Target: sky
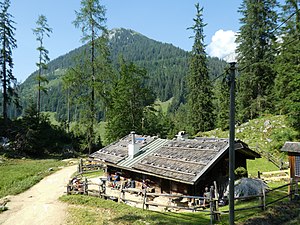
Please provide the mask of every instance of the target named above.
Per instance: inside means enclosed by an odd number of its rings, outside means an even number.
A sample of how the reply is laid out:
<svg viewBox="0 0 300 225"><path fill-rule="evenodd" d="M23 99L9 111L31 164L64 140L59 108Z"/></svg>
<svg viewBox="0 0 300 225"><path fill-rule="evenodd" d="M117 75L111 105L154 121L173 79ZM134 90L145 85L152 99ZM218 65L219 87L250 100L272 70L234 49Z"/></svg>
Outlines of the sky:
<svg viewBox="0 0 300 225"><path fill-rule="evenodd" d="M106 23L108 29L119 28L126 28L134 30L152 39L166 43L170 43L185 50L190 51L193 44L192 31L187 29L194 24L193 20L196 14L195 3L199 2L200 6L203 7L203 18L206 25L204 29L206 49L208 55L222 58L230 53L234 52L235 46L234 41L235 35L239 28L239 18L242 16L237 12L242 0L204 0L200 1L190 0L153 0L149 1L143 0L101 0L101 4L105 6L107 22ZM36 64L38 60L38 43L32 31L36 26L36 21L40 15L45 15L49 25L53 30L49 38L44 38L44 46L49 52L49 56L51 60L56 58L82 45L81 39L82 35L80 29L76 29L72 23L75 19L75 10L80 11L80 0L11 0L11 6L8 11L14 18L16 32L17 48L13 50L14 67L13 72L19 83L25 81L28 76L37 69Z"/></svg>

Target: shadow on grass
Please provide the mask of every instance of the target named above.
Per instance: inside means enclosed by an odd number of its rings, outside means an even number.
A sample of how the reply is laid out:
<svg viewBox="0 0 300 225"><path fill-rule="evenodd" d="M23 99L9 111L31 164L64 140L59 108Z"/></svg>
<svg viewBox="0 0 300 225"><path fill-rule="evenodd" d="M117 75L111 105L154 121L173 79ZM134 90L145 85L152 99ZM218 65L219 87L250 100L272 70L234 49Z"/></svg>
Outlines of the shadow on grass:
<svg viewBox="0 0 300 225"><path fill-rule="evenodd" d="M143 215L136 214L132 213L113 218L113 222L118 223L123 221L124 222L128 222L126 223L132 224L137 221L141 221L150 223L151 224L161 224L166 225L170 224L191 225L196 224L194 225L208 224L211 222L210 221L207 217L206 219L204 214L196 213L191 213L187 215L183 213L166 213L150 211L148 211L143 213Z"/></svg>
<svg viewBox="0 0 300 225"><path fill-rule="evenodd" d="M210 223L209 217L204 212L184 213L164 212L160 212L145 210L138 208L133 207L123 204L119 204L112 201L105 200L94 197L86 196L66 195L68 196L63 196L59 199L70 204L85 205L102 209L109 210L109 214L114 216L108 220L114 224L139 224L143 223L148 224L162 224L166 225L170 224L195 225L203 224L205 225Z"/></svg>

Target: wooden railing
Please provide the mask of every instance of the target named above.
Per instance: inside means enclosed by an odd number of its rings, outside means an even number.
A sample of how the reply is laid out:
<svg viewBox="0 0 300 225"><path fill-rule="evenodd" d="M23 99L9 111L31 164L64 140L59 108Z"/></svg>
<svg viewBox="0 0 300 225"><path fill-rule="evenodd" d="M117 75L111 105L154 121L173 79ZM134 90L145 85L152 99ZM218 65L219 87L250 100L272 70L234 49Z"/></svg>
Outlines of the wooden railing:
<svg viewBox="0 0 300 225"><path fill-rule="evenodd" d="M259 178L266 181L275 181L284 180L288 181L290 178L290 170L288 169L284 170L274 171L265 172L262 172L258 171L258 178Z"/></svg>
<svg viewBox="0 0 300 225"><path fill-rule="evenodd" d="M218 208L218 199L214 197L214 192L212 188L210 191L210 197L206 198L202 196L193 196L177 194L173 194L153 193L149 192L145 189L133 188L124 188L122 184L121 184L119 189L114 189L114 194L106 192L107 187L102 183L93 183L88 181L87 194L119 202L134 203L138 207L148 210L151 206L163 208L165 210L175 209L182 210L188 210L194 212L205 212L211 216L211 225L216 221L219 221L222 214L226 214L230 211L223 211ZM272 189L267 191L263 191L261 195L234 198L238 200L258 199L258 204L247 207L236 207L235 212L249 210L257 208L263 210L264 210L269 206L286 198L292 199L294 196L298 196L298 182L292 182L291 182ZM163 202L159 201L155 201L155 197L166 198L169 200ZM186 199L186 204L179 204L179 199ZM97 189L91 189L89 185L94 185ZM139 196L133 199L132 196ZM207 204L203 204L205 201Z"/></svg>
<svg viewBox="0 0 300 225"><path fill-rule="evenodd" d="M80 159L79 161L78 168L78 172L79 174L92 172L103 169L105 165L98 161L90 159Z"/></svg>
<svg viewBox="0 0 300 225"><path fill-rule="evenodd" d="M288 168L288 164L285 162L284 161L282 158L278 158L274 156L270 153L261 149L258 145L255 147L249 147L253 150L265 158L269 161L273 163L277 168L281 170L286 169Z"/></svg>

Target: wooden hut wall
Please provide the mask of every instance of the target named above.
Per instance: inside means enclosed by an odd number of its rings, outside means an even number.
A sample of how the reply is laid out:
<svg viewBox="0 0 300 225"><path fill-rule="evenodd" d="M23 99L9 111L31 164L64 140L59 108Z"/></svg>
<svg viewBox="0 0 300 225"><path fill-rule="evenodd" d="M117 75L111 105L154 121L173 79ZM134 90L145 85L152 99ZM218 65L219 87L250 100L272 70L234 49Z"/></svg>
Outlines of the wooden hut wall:
<svg viewBox="0 0 300 225"><path fill-rule="evenodd" d="M178 194L191 195L193 194L192 189L193 191L192 185L185 184L174 181L171 181L170 190L171 194Z"/></svg>
<svg viewBox="0 0 300 225"><path fill-rule="evenodd" d="M205 187L215 186L214 185L214 181L216 181L217 185L218 191L221 195L225 192L228 184L229 172L229 154L225 154L215 165L215 166L205 174L201 178L197 183L195 186L194 191L194 195L201 195L204 193ZM235 162L235 168L239 167L243 167L246 168L246 156L238 152L236 152Z"/></svg>
<svg viewBox="0 0 300 225"><path fill-rule="evenodd" d="M297 175L296 172L296 167L298 167L298 171L300 166L300 165L296 165L296 157L300 157L300 154L298 153L288 152L289 161L290 169L290 177L294 179L299 181L300 179L300 175Z"/></svg>
<svg viewBox="0 0 300 225"><path fill-rule="evenodd" d="M235 156L235 168L242 167L244 167L246 170L247 168L246 160L247 160L245 155L240 153L241 152L236 151Z"/></svg>

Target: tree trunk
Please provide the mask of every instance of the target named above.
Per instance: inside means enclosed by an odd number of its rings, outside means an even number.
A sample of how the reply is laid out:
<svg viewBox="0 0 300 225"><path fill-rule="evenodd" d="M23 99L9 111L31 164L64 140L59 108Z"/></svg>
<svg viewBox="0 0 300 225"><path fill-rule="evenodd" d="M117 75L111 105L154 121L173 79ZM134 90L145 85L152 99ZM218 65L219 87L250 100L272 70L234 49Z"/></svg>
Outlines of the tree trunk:
<svg viewBox="0 0 300 225"><path fill-rule="evenodd" d="M3 44L2 54L3 58L2 72L3 78L2 82L3 84L3 115L4 123L6 126L8 117L7 114L7 105L8 101L7 88L7 82L6 65L6 40L4 37ZM3 35L6 36L5 34ZM3 32L5 33L5 31Z"/></svg>

